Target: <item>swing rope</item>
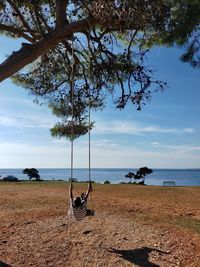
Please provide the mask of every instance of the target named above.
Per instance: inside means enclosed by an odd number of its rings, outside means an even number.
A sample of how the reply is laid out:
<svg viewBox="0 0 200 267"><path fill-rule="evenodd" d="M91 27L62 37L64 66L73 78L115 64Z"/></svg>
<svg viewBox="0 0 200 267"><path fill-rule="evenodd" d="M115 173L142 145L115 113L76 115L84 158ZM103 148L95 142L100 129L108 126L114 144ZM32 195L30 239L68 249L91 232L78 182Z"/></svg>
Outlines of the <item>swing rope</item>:
<svg viewBox="0 0 200 267"><path fill-rule="evenodd" d="M88 113L88 145L89 143L88 148L88 158L89 156L88 165L89 163L88 168L88 178L90 185L91 183L91 133L90 129L91 119L91 96L90 83L89 85L88 97L89 102ZM92 198L92 191L91 189L90 196L91 208L93 211ZM90 67L89 65L89 70L91 73ZM89 74L89 81L90 79L90 72Z"/></svg>
<svg viewBox="0 0 200 267"><path fill-rule="evenodd" d="M89 57L89 76L88 74L89 79L88 96L89 103L88 104L88 128L89 126L88 131L88 141L89 145L88 149L89 161L89 182L91 182L91 136L90 132L91 122L91 86L90 88L92 74L91 73L91 60ZM88 43L88 47L90 51L91 50L90 39L90 34L89 34L87 39Z"/></svg>
<svg viewBox="0 0 200 267"><path fill-rule="evenodd" d="M74 168L74 67L75 63L74 56L74 42L72 39L72 60L71 73L70 82L71 100L71 164L70 162L71 168L71 182L73 181L73 177L74 173L73 174Z"/></svg>
<svg viewBox="0 0 200 267"><path fill-rule="evenodd" d="M89 126L88 133L88 142L89 146L88 146L89 164L89 177L88 179L90 184L91 182L91 129L90 131L91 123L91 87L92 75L91 58L89 58L89 80L88 97L89 102L88 105L88 128ZM92 193L93 188L90 193L90 197L91 209L94 214L93 206ZM89 50L91 50L91 46L90 43L91 39L90 38L90 33L88 36L88 46Z"/></svg>
<svg viewBox="0 0 200 267"><path fill-rule="evenodd" d="M74 40L72 40L72 57L71 74L70 81L71 101L71 181L73 181L74 169L74 124L74 80L75 70L74 65L75 67L74 50ZM88 178L89 184L91 181L91 133L90 129L91 119L91 94L90 85L89 83L88 92ZM91 63L89 59L89 82L91 79ZM88 46L90 45L88 42ZM92 203L92 199L91 197L91 201Z"/></svg>
<svg viewBox="0 0 200 267"><path fill-rule="evenodd" d="M91 116L91 98L90 83L89 85L89 97L88 95L89 99L88 115L88 145L89 143L88 149L89 163L88 161L89 167L88 165L89 171L89 182L91 182L91 136L90 132ZM88 67L90 68L90 66ZM90 69L88 70L90 71Z"/></svg>

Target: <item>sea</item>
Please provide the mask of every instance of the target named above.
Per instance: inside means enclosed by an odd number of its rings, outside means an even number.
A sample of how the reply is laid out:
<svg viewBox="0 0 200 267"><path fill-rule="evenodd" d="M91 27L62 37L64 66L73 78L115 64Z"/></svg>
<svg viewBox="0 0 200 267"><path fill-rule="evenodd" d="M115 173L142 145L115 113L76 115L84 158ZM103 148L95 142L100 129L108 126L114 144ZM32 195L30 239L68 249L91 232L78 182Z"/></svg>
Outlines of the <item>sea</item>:
<svg viewBox="0 0 200 267"><path fill-rule="evenodd" d="M145 179L145 184L150 185L156 185L158 186L163 185L163 181L174 181L177 186L200 186L200 169L153 169L153 173L146 176ZM138 171L136 169L122 168L91 168L91 180L97 183L104 183L107 179L111 184L126 183L130 180L124 176L130 171L134 172ZM71 176L71 170L68 168L42 168L38 169L40 177L44 180L61 180L68 181ZM16 176L19 180L26 180L29 178L22 173L23 169L0 169L1 178L8 175L12 175ZM88 169L80 168L75 168L73 171L73 178L77 178L78 181L88 181L89 173Z"/></svg>

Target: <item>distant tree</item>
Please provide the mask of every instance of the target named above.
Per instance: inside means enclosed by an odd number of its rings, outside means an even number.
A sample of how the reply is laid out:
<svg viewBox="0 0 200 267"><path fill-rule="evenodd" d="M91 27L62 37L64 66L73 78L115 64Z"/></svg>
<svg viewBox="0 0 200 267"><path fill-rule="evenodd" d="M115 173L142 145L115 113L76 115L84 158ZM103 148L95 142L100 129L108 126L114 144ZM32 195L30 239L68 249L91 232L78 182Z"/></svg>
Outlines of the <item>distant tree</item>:
<svg viewBox="0 0 200 267"><path fill-rule="evenodd" d="M143 167L139 169L136 174L134 178L137 179L142 179L142 181L138 183L143 184L145 184L145 176L149 174L153 173L153 170L147 167Z"/></svg>
<svg viewBox="0 0 200 267"><path fill-rule="evenodd" d="M105 180L104 183L105 184L110 184L110 181L109 180Z"/></svg>
<svg viewBox="0 0 200 267"><path fill-rule="evenodd" d="M132 183L132 178L134 178L135 174L131 172L129 172L129 173L125 175L125 177L130 179L130 183Z"/></svg>
<svg viewBox="0 0 200 267"><path fill-rule="evenodd" d="M41 179L40 178L39 171L37 169L33 168L25 168L22 172L24 173L22 174L27 174L30 180L33 178L37 179L36 180L36 181L40 181Z"/></svg>
<svg viewBox="0 0 200 267"><path fill-rule="evenodd" d="M132 183L132 178L134 178L134 180L141 180L141 179L143 180L138 183L141 184L145 184L145 176L152 173L153 171L153 170L146 167L143 167L139 169L136 173L136 174L132 172L129 172L129 173L125 175L125 177L130 179L130 183Z"/></svg>

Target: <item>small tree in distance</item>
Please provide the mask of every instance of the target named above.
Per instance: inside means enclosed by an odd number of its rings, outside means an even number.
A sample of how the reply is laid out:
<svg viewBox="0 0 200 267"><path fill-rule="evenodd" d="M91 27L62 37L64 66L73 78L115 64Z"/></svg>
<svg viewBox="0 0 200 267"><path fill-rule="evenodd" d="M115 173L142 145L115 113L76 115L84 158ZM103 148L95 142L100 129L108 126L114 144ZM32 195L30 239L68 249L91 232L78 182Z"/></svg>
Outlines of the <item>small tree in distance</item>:
<svg viewBox="0 0 200 267"><path fill-rule="evenodd" d="M105 180L104 183L105 184L110 184L110 181L109 180Z"/></svg>
<svg viewBox="0 0 200 267"><path fill-rule="evenodd" d="M129 173L125 175L125 177L130 179L130 183L132 183L132 178L134 178L134 180L138 180L142 179L143 180L138 183L141 184L145 184L145 177L148 173L149 174L153 173L153 170L147 167L141 167L136 173L136 174L132 172L129 172Z"/></svg>
<svg viewBox="0 0 200 267"><path fill-rule="evenodd" d="M36 181L40 181L41 179L40 178L39 171L37 169L33 168L25 168L22 172L24 173L22 174L27 174L30 180L33 178L37 179L36 180Z"/></svg>
<svg viewBox="0 0 200 267"><path fill-rule="evenodd" d="M139 169L136 174L137 178L136 176L135 179L144 179L140 182L138 183L143 184L145 184L145 176L149 174L153 173L153 170L147 167L143 167Z"/></svg>
<svg viewBox="0 0 200 267"><path fill-rule="evenodd" d="M135 174L131 172L129 172L129 173L125 175L125 177L130 179L129 183L132 183L132 178L134 178Z"/></svg>

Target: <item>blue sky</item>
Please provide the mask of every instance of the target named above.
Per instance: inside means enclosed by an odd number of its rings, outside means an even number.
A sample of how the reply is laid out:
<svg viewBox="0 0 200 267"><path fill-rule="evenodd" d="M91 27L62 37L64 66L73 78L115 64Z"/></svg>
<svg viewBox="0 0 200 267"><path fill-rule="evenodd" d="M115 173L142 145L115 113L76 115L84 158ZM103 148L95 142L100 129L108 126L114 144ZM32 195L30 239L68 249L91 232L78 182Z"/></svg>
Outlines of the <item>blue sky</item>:
<svg viewBox="0 0 200 267"><path fill-rule="evenodd" d="M92 118L95 122L95 127L91 133L91 167L124 168L138 168L144 166L152 168L200 168L200 107L199 103L200 95L199 85L200 79L199 71L180 61L181 50L176 48L163 48L155 47L152 52L147 62L155 68L155 78L168 82L169 88L162 93L156 93L150 103L143 107L142 111L138 111L131 104L121 111L115 109L113 105L108 103L106 110L92 114ZM58 120L47 107L36 105L33 101L33 97L28 95L28 92L13 83L8 79L0 84L0 168L22 168L31 167L40 168L44 167L61 168L70 167L70 144L68 140L52 138L49 130ZM75 141L74 156L74 167L88 167L88 135ZM0 63L4 60L9 53L20 48L20 42L6 37L0 37Z"/></svg>

